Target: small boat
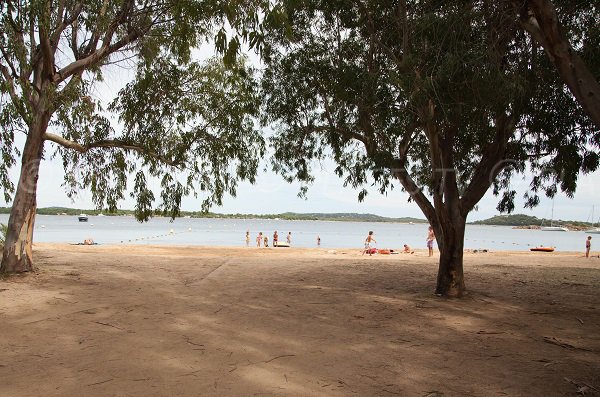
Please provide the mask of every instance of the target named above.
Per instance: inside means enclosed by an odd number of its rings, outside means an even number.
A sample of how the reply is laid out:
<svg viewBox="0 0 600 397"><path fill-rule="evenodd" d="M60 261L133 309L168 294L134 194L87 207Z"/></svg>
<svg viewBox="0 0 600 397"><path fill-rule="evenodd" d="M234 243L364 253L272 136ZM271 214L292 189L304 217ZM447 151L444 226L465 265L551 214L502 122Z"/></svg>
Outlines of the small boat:
<svg viewBox="0 0 600 397"><path fill-rule="evenodd" d="M554 251L554 247L533 247L535 248L530 248L530 251L539 252L552 252Z"/></svg>
<svg viewBox="0 0 600 397"><path fill-rule="evenodd" d="M78 218L79 222L87 222L88 220L88 216L85 214L80 214Z"/></svg>
<svg viewBox="0 0 600 397"><path fill-rule="evenodd" d="M543 226L539 228L541 229L539 230L546 231L558 231L567 232L570 230L565 227L555 226Z"/></svg>

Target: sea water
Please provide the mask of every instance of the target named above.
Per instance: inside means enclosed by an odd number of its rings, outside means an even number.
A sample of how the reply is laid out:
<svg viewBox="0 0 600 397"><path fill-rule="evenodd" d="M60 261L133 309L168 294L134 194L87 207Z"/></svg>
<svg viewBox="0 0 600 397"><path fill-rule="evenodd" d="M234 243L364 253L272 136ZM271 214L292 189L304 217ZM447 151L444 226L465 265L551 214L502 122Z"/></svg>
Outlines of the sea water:
<svg viewBox="0 0 600 397"><path fill-rule="evenodd" d="M37 215L33 242L80 243L89 238L100 244L140 244L218 246L245 246L245 232L250 231L250 246L256 246L256 237L260 231L268 237L271 246L274 231L278 231L279 241L285 242L288 232L292 232L292 246L316 248L320 236L320 248L362 248L368 232L373 230L377 248L401 249L404 243L414 248L426 248L427 224L382 223L374 222L301 221L254 219L178 218L172 221L168 218L156 217L145 223L140 223L130 216L89 216L88 222L79 222L78 216ZM556 232L520 229L502 226L467 225L465 237L465 249L512 250L527 250L535 246L553 246L558 251L584 251L586 234L582 232ZM0 223L7 223L8 215L0 213ZM594 239L591 247L594 251Z"/></svg>

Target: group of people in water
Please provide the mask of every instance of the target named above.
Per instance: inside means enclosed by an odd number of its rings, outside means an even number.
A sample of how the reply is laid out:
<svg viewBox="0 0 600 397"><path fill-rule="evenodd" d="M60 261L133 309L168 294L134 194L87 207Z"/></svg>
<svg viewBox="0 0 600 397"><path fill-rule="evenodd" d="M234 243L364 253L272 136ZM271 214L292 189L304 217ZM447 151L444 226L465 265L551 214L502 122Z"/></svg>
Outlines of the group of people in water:
<svg viewBox="0 0 600 397"><path fill-rule="evenodd" d="M369 231L368 235L365 240L364 249L363 254L367 253L370 255L377 252L376 243L373 231ZM277 231L274 231L272 239L272 243L273 247L282 246L291 247L292 239L292 233L288 232L285 245L279 242L279 235ZM435 234L433 230L433 227L429 226L426 242L428 250L429 256L433 256L433 243L435 239ZM257 247L269 247L269 237L261 232L259 232L255 239ZM414 250L407 244L404 244L402 252L413 254ZM251 238L249 229L248 231L247 229L245 239L246 247L249 247ZM320 247L321 243L321 239L319 235L317 237L317 247Z"/></svg>
<svg viewBox="0 0 600 397"><path fill-rule="evenodd" d="M269 239L267 235L263 235L263 233L259 232L256 238L256 246L259 247L263 246L264 247L269 247ZM273 237L272 241L273 247L282 246L279 242L279 236L277 231L273 232ZM291 246L292 236L291 232L288 232L286 239L286 246ZM250 233L248 230L246 233L246 246L249 247L250 245Z"/></svg>

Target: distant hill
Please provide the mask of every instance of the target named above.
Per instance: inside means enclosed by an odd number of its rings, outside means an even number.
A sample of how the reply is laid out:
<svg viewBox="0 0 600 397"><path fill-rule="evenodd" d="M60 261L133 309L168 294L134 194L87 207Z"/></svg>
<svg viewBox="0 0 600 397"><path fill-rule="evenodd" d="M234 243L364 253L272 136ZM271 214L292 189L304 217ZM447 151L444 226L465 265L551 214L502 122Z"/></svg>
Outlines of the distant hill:
<svg viewBox="0 0 600 397"><path fill-rule="evenodd" d="M490 225L515 226L541 225L542 221L545 223L550 221L548 220L540 219L536 217L523 214L514 214L512 215L499 215L483 220L475 221L471 224Z"/></svg>
<svg viewBox="0 0 600 397"><path fill-rule="evenodd" d="M344 221L367 222L387 222L410 223L428 223L423 219L408 217L393 218L380 216L372 214L346 213L299 213L289 212L278 214L228 214L182 211L180 217L188 216L194 218L213 218L236 219L271 219L294 220ZM119 210L113 213L106 211L60 207L37 208L37 213L41 215L65 215L74 216L83 213L92 216L97 215L101 213L107 216L114 216L133 215L133 211L129 210ZM10 213L10 208L0 207L0 213ZM157 213L156 216L162 216L162 213Z"/></svg>
<svg viewBox="0 0 600 397"><path fill-rule="evenodd" d="M256 215L243 215L237 214L233 217L253 217L265 219L305 220L336 221L378 222L387 222L410 223L427 223L427 221L423 219L408 217L393 218L380 216L372 214L346 213L299 213L287 212L280 214ZM224 215L227 217L231 217L233 215ZM220 214L212 214L217 216Z"/></svg>
<svg viewBox="0 0 600 397"><path fill-rule="evenodd" d="M499 215L483 220L471 222L471 224L490 225L539 228L542 225L550 225L550 219L540 218L523 214L513 214L511 215ZM583 230L592 226L591 223L576 221L554 220L553 223L567 228L570 230Z"/></svg>

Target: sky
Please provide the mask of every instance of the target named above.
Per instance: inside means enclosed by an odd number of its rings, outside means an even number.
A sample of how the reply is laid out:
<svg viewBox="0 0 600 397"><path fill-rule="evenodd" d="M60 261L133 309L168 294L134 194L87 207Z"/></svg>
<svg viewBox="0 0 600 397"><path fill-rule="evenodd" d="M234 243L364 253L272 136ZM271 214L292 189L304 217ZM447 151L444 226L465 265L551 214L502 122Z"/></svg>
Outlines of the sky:
<svg viewBox="0 0 600 397"><path fill-rule="evenodd" d="M316 180L309 189L307 199L297 197L300 184L289 184L272 172L260 173L254 186L244 181L239 185L237 197L225 197L222 207L213 207L210 211L220 213L273 214L288 212L305 213L309 212L336 213L368 213L389 217L406 217L425 218L416 204L408 202L408 195L402 192L397 182L394 190L382 196L377 190L367 187L369 193L363 202L357 202L358 191L343 186L343 182L333 172L334 166L332 162L317 169ZM600 219L600 171L580 178L574 199L570 199L559 193L553 200L542 196L540 205L532 210L523 208L523 202L521 198L528 188L528 181L515 178L511 186L519 193L514 213L524 213L542 218L550 218L554 206L554 219L592 221L592 207L596 208L594 216L595 220ZM38 189L38 207L59 206L86 209L93 209L90 191L81 191L76 199L72 201L67 197L61 185L64 174L60 159L43 160L41 165ZM120 67L116 67L105 72L105 81L97 83L95 96L107 104L125 83L131 79L132 70ZM479 203L477 209L470 214L468 221L484 219L498 214L496 207L499 199L489 192ZM191 211L200 211L201 200L188 197L183 200L182 210ZM133 209L135 204L129 197L120 204L122 209ZM212 50L202 49L195 56L200 59L212 55ZM13 182L17 181L19 169L15 167L10 171ZM50 147L54 143L46 143L46 153L53 151ZM0 206L11 205L0 198ZM16 137L22 146L25 137ZM159 196L157 189L154 196Z"/></svg>
<svg viewBox="0 0 600 397"><path fill-rule="evenodd" d="M397 188L384 196L372 188L363 202L357 202L358 191L347 187L343 187L343 182L333 172L333 164L325 165L316 175L316 180L309 189L307 199L297 197L301 185L287 183L279 176L271 172L260 173L254 185L244 182L239 185L237 197L226 197L223 206L211 208L214 213L275 214L286 212L294 212L303 213L312 212L335 213L339 212L368 213L390 217L412 217L425 219L416 203L408 203L408 195ZM561 194L557 195L554 201L554 219L591 221L592 205L596 208L594 219L600 218L600 171L581 178L574 198L570 199ZM43 161L41 165L38 192L38 207L59 206L86 209L93 209L90 191L81 191L73 202L67 197L61 185L63 178L63 170L59 159ZM498 199L489 191L478 205L478 209L469 216L469 221L484 219L498 214L496 207ZM543 197L540 205L533 210L523 209L523 200L518 199L514 213L523 213L539 217L550 218L552 214L552 199ZM200 200L189 197L182 202L182 210L200 211ZM514 179L513 184L520 198L527 189L528 181ZM124 209L133 209L134 201L128 198L120 207ZM18 169L14 168L11 174L13 181L17 181Z"/></svg>

